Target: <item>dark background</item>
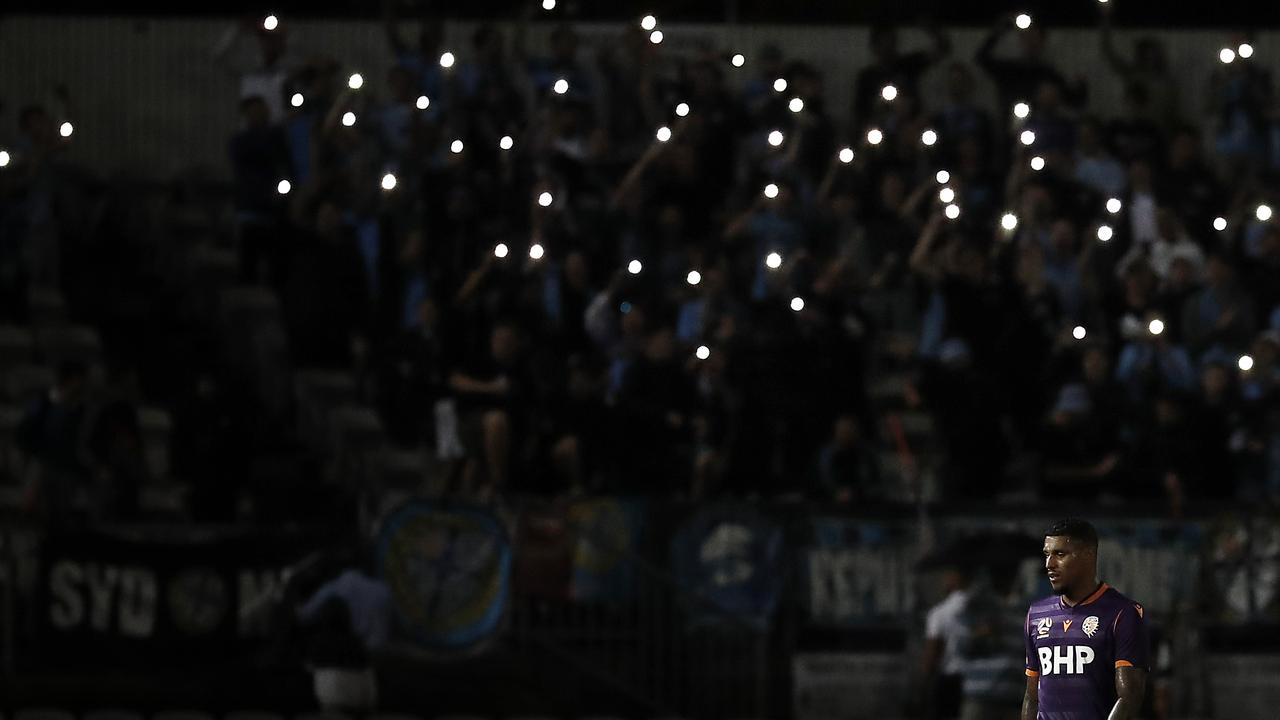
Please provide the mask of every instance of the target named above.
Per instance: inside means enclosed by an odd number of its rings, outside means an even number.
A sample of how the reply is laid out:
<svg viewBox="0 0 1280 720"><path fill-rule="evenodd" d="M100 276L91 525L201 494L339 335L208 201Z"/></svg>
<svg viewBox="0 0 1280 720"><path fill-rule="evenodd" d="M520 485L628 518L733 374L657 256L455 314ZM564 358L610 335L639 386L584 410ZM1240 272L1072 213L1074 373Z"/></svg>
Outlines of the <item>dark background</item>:
<svg viewBox="0 0 1280 720"><path fill-rule="evenodd" d="M618 21L651 13L666 22L722 22L812 24L841 23L863 25L880 22L913 23L927 18L944 25L987 25L1002 15L1024 11L1053 26L1093 26L1098 16L1096 0L1043 2L944 0L561 0L552 15L586 21ZM162 0L7 0L1 13L46 14L56 13L167 16L221 16L272 12L297 17L370 17L377 14L380 3L361 0L199 0L175 3ZM1265 30L1280 23L1280 3L1268 2L1181 0L1112 0L1117 24L1187 29L1212 28ZM539 10L540 0L474 0L447 2L411 0L400 4L405 8L420 8L457 19L499 18L515 16L526 6Z"/></svg>

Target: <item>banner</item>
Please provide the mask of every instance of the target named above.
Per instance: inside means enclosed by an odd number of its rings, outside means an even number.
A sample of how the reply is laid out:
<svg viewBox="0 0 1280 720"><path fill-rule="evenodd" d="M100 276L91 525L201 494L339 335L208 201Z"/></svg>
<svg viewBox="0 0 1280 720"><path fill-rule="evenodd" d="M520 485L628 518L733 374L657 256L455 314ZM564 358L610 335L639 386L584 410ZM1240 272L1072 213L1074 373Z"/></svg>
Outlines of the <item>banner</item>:
<svg viewBox="0 0 1280 720"><path fill-rule="evenodd" d="M721 504L708 507L698 512L679 529L670 542L671 568L676 582L695 597L691 620L694 625L723 623L731 615L762 628L767 626L775 611L784 586L783 563L783 535L781 527L752 507L732 504Z"/></svg>
<svg viewBox="0 0 1280 720"><path fill-rule="evenodd" d="M575 502L568 509L569 522L575 533L570 591L570 598L581 601L621 600L634 596L636 588L635 564L633 557L639 548L645 508L641 501L629 499L600 498Z"/></svg>
<svg viewBox="0 0 1280 720"><path fill-rule="evenodd" d="M903 670L902 654L802 653L792 657L793 689L793 719L798 720L876 720L902 716L908 673Z"/></svg>
<svg viewBox="0 0 1280 720"><path fill-rule="evenodd" d="M248 649L269 631L269 615L258 611L282 588L282 570L306 555L312 544L303 536L281 533L134 533L89 532L45 537L36 600L36 617L41 640L38 647L61 665L84 663L191 665L229 660Z"/></svg>
<svg viewBox="0 0 1280 720"><path fill-rule="evenodd" d="M1218 718L1274 718L1280 703L1280 683L1275 682L1280 676L1280 655L1270 654L1215 654L1209 656L1208 663L1211 717Z"/></svg>
<svg viewBox="0 0 1280 720"><path fill-rule="evenodd" d="M440 504L425 500L411 500L392 513L385 522L378 540L379 574L391 590L399 626L412 639L430 649L469 650L491 637L500 627L509 604L512 559L511 548L504 526L494 514L483 508Z"/></svg>
<svg viewBox="0 0 1280 720"><path fill-rule="evenodd" d="M1195 602L1199 592L1200 560L1203 532L1200 524L1150 519L1124 520L1100 519L1094 523L1099 535L1098 578L1142 604L1158 622L1176 609ZM1053 520L1045 517L1025 517L1016 519L964 516L944 518L936 523L940 540L945 547L964 547L969 537L1009 538L988 548L999 557L988 558L992 564L1016 564L1018 589L1028 603L1051 593L1039 549L1045 529Z"/></svg>
<svg viewBox="0 0 1280 720"><path fill-rule="evenodd" d="M1199 525L1188 523L1174 523L1157 520L1140 520L1123 522L1107 521L1097 523L1100 540L1098 569L1099 577L1140 603L1158 617L1171 615L1175 610L1196 605L1200 571L1200 554L1203 534Z"/></svg>
<svg viewBox="0 0 1280 720"><path fill-rule="evenodd" d="M1233 624L1255 622L1280 623L1280 519L1273 515L1231 516L1222 518L1211 526L1208 532L1206 559L1208 565L1207 602L1210 617L1219 622Z"/></svg>
<svg viewBox="0 0 1280 720"><path fill-rule="evenodd" d="M517 595L557 600L568 599L570 579L573 570L574 540L567 512L561 503L526 503L519 511L516 521L516 536L513 552L514 569L513 586Z"/></svg>
<svg viewBox="0 0 1280 720"><path fill-rule="evenodd" d="M811 521L811 544L802 550L802 590L809 619L815 625L850 626L900 621L910 616L914 607L914 590L913 565L916 554L916 545L910 526L903 523L860 521L843 518L819 517Z"/></svg>

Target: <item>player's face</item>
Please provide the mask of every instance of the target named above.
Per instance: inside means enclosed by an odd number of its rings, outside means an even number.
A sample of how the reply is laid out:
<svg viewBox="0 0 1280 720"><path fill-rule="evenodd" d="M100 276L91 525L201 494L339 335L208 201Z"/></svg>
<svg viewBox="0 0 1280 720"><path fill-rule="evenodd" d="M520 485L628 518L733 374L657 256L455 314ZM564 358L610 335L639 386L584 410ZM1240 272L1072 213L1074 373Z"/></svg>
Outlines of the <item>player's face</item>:
<svg viewBox="0 0 1280 720"><path fill-rule="evenodd" d="M1055 593L1061 594L1076 586L1081 582L1092 579L1084 577L1092 571L1087 558L1088 549L1080 544L1074 543L1068 537L1058 536L1046 536L1043 548L1046 571L1052 588Z"/></svg>

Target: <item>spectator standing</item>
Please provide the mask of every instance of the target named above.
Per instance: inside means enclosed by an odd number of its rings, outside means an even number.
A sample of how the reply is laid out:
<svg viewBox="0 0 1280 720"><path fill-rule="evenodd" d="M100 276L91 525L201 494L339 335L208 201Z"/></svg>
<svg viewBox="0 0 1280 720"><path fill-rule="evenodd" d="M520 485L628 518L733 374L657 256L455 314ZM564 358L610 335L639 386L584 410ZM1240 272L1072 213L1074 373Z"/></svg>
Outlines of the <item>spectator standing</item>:
<svg viewBox="0 0 1280 720"><path fill-rule="evenodd" d="M28 488L29 496L46 522L53 527L64 527L74 523L77 516L75 505L77 497L85 492L89 474L89 462L85 445L88 371L81 363L68 362L58 368L56 382L29 405L16 433L19 447L38 463L33 485Z"/></svg>
<svg viewBox="0 0 1280 720"><path fill-rule="evenodd" d="M378 699L378 686L371 655L386 648L391 638L393 602L389 588L366 567L349 567L321 586L297 610L297 620L311 632L306 660L313 674L314 692L323 711L356 712L375 710Z"/></svg>
<svg viewBox="0 0 1280 720"><path fill-rule="evenodd" d="M921 671L930 712L927 717L939 720L947 720L959 717L963 686L963 650L970 634L970 627L966 615L973 599L970 571L958 562L952 561L943 571L942 579L943 599L928 610L925 625L925 644L921 660Z"/></svg>
<svg viewBox="0 0 1280 720"><path fill-rule="evenodd" d="M281 128L271 122L269 104L260 96L250 96L239 103L244 125L230 140L229 149L234 178L242 279L247 282L268 284L279 289L284 276L290 239L284 221L287 200L279 191L279 183L293 178L287 137Z"/></svg>
<svg viewBox="0 0 1280 720"><path fill-rule="evenodd" d="M241 102L257 96L266 104L267 118L270 123L281 123L286 117L285 90L290 77L302 65L297 55L289 47L287 30L283 24L267 31L260 18L247 18L228 28L214 47L213 56L216 62L237 78ZM256 43L256 50L247 47L246 36L251 36Z"/></svg>
<svg viewBox="0 0 1280 720"><path fill-rule="evenodd" d="M1104 58L1126 88L1137 88L1146 99L1146 119L1166 131L1172 130L1181 117L1178 92L1179 84L1170 72L1166 49L1159 39L1149 35L1143 36L1135 40L1133 58L1126 57L1116 46L1113 30L1112 15L1114 9L1112 3L1100 3L1100 42Z"/></svg>
<svg viewBox="0 0 1280 720"><path fill-rule="evenodd" d="M899 35L896 27L885 25L877 25L870 28L869 39L873 57L872 64L859 72L855 84L853 98L853 120L855 129L859 129L871 122L883 88L891 84L899 91L914 97L918 96L920 78L927 70L950 53L951 45L950 38L937 27L926 28L933 46L928 50L921 50L903 54L899 50Z"/></svg>

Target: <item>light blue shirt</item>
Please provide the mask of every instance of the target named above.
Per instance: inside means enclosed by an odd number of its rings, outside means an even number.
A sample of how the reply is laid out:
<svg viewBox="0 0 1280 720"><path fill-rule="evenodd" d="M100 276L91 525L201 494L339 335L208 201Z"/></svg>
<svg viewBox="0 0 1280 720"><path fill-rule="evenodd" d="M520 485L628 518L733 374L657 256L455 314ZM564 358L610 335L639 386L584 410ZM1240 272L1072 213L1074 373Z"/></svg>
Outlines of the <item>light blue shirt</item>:
<svg viewBox="0 0 1280 720"><path fill-rule="evenodd" d="M350 611L353 631L363 642L367 649L375 649L386 645L389 639L393 607L391 594L387 585L380 580L369 577L356 569L348 569L340 575L321 586L298 612L300 620L310 623L317 617L321 609L330 598L337 598L346 603Z"/></svg>

